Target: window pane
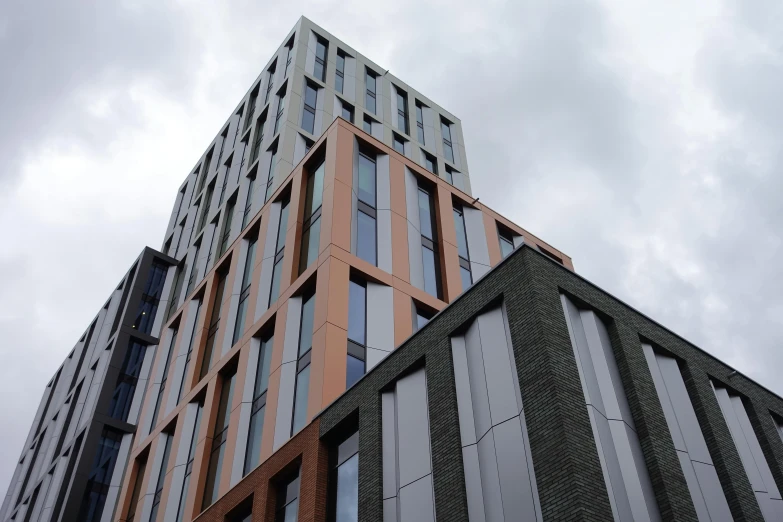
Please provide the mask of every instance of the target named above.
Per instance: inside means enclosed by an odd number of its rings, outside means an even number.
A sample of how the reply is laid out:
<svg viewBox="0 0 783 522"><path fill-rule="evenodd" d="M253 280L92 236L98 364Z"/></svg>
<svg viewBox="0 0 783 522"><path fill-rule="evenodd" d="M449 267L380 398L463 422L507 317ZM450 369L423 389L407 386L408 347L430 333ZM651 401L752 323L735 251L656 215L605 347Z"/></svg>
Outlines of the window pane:
<svg viewBox="0 0 783 522"><path fill-rule="evenodd" d="M376 78L368 72L366 76L366 80L367 90L370 92L375 93L376 91Z"/></svg>
<svg viewBox="0 0 783 522"><path fill-rule="evenodd" d="M240 300L238 308L236 322L232 342L232 346L237 343L244 331L245 317L247 309L248 302L247 298Z"/></svg>
<svg viewBox="0 0 783 522"><path fill-rule="evenodd" d="M275 264L273 270L272 280L270 292L270 305L276 301L279 295L280 286L281 280L282 264L282 260Z"/></svg>
<svg viewBox="0 0 783 522"><path fill-rule="evenodd" d="M343 55L339 54L338 53L336 60L336 67L337 71L344 72L344 67L345 59Z"/></svg>
<svg viewBox="0 0 783 522"><path fill-rule="evenodd" d="M314 320L315 297L312 295L304 301L302 305L301 320L300 324L299 347L298 355L301 357L303 355L312 347L312 343Z"/></svg>
<svg viewBox="0 0 783 522"><path fill-rule="evenodd" d="M251 416L248 437L247 447L244 466L244 474L249 473L259 463L260 459L261 439L263 430L265 407L263 407Z"/></svg>
<svg viewBox="0 0 783 522"><path fill-rule="evenodd" d="M302 125L301 123L302 128L311 134L313 134L314 130L314 113L305 108L303 111L302 120Z"/></svg>
<svg viewBox="0 0 783 522"><path fill-rule="evenodd" d="M322 205L323 187L323 183L325 168L325 163L322 162L308 178L306 197L304 219L310 216Z"/></svg>
<svg viewBox="0 0 783 522"><path fill-rule="evenodd" d="M323 82L324 78L324 68L322 64L320 62L316 61L314 65L314 76Z"/></svg>
<svg viewBox="0 0 783 522"><path fill-rule="evenodd" d="M305 425L307 418L307 407L309 388L310 367L309 365L298 374L296 384L292 431L292 435L297 432Z"/></svg>
<svg viewBox="0 0 783 522"><path fill-rule="evenodd" d="M446 170L446 179L449 183L453 185L453 177L452 170L448 168Z"/></svg>
<svg viewBox="0 0 783 522"><path fill-rule="evenodd" d="M436 261L434 252L428 248L422 246L422 254L425 290L429 294L437 298L438 296L438 287L437 278Z"/></svg>
<svg viewBox="0 0 783 522"><path fill-rule="evenodd" d="M346 388L351 386L361 378L365 373L365 362L350 355L347 355L346 385Z"/></svg>
<svg viewBox="0 0 783 522"><path fill-rule="evenodd" d="M464 259L469 260L467 241L465 229L464 216L458 209L454 209L453 212L454 217L458 250L458 255Z"/></svg>
<svg viewBox="0 0 783 522"><path fill-rule="evenodd" d="M337 480L336 522L354 522L358 521L358 460L359 456L358 453L339 466Z"/></svg>
<svg viewBox="0 0 783 522"><path fill-rule="evenodd" d="M419 211L421 233L424 237L433 240L431 205L430 197L428 193L420 189L419 192Z"/></svg>
<svg viewBox="0 0 783 522"><path fill-rule="evenodd" d="M429 319L421 314L421 313L417 312L416 318L417 322L417 330L422 328L422 327L428 323Z"/></svg>
<svg viewBox="0 0 783 522"><path fill-rule="evenodd" d="M393 144L395 150L400 153L403 154L405 153L404 148L404 142L397 137L395 135Z"/></svg>
<svg viewBox="0 0 783 522"><path fill-rule="evenodd" d="M373 265L377 265L376 224L376 220L363 212L359 211L357 213L357 256Z"/></svg>
<svg viewBox="0 0 783 522"><path fill-rule="evenodd" d="M335 77L335 90L339 93L343 93L343 77L338 74Z"/></svg>
<svg viewBox="0 0 783 522"><path fill-rule="evenodd" d="M372 125L370 121L366 118L363 121L363 129L366 133L371 134L372 132Z"/></svg>
<svg viewBox="0 0 783 522"><path fill-rule="evenodd" d="M369 93L368 92L366 98L366 102L367 110L372 113L376 113L376 101L374 96Z"/></svg>
<svg viewBox="0 0 783 522"><path fill-rule="evenodd" d="M269 370L272 350L274 339L275 338L271 337L262 343L257 366L256 381L254 392L254 397L258 397L267 389L268 385Z"/></svg>
<svg viewBox="0 0 783 522"><path fill-rule="evenodd" d="M312 108L316 108L317 94L317 90L313 86L308 83L306 86L305 95L305 105L306 105Z"/></svg>
<svg viewBox="0 0 783 522"><path fill-rule="evenodd" d="M366 287L350 280L349 287L349 307L348 330L348 339L352 340L362 345L366 344L365 340L366 324Z"/></svg>
<svg viewBox="0 0 783 522"><path fill-rule="evenodd" d="M288 210L288 202L284 202L281 211L278 229L277 241L276 248L276 252L278 252L284 247L285 243L285 239L287 230Z"/></svg>
<svg viewBox="0 0 783 522"><path fill-rule="evenodd" d="M454 163L454 159L452 146L444 143L444 156L452 163Z"/></svg>
<svg viewBox="0 0 783 522"><path fill-rule="evenodd" d="M374 160L360 153L359 158L359 191L358 196L360 200L373 207L376 205L376 164Z"/></svg>
<svg viewBox="0 0 783 522"><path fill-rule="evenodd" d="M319 40L317 43L316 52L316 56L322 60L326 61L326 44L323 42Z"/></svg>
<svg viewBox="0 0 783 522"><path fill-rule="evenodd" d="M318 256L319 245L320 241L320 218L315 220L308 229L303 233L302 246L302 257L300 263L300 273L304 271Z"/></svg>
<svg viewBox="0 0 783 522"><path fill-rule="evenodd" d="M462 283L462 287L463 291L467 290L472 284L472 275L470 271L460 266L460 272Z"/></svg>
<svg viewBox="0 0 783 522"><path fill-rule="evenodd" d="M342 117L348 121L352 123L353 123L353 114L351 109L345 106L342 106Z"/></svg>
<svg viewBox="0 0 783 522"><path fill-rule="evenodd" d="M219 492L220 474L222 467L225 449L225 444L221 444L219 448L211 454L207 478L202 505L202 510L211 505L217 498Z"/></svg>

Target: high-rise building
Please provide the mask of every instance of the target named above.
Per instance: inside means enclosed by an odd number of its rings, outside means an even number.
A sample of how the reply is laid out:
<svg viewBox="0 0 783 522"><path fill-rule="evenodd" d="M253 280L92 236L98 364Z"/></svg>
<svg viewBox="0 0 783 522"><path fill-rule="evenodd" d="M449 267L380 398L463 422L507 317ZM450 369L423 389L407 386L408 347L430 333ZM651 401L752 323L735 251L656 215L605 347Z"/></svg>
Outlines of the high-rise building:
<svg viewBox="0 0 783 522"><path fill-rule="evenodd" d="M0 515L0 521L299 521L556 520L777 520L783 483L783 400L577 276L569 257L483 205L472 194L460 119L308 20L301 17L180 187L160 254L147 248L48 386Z"/></svg>

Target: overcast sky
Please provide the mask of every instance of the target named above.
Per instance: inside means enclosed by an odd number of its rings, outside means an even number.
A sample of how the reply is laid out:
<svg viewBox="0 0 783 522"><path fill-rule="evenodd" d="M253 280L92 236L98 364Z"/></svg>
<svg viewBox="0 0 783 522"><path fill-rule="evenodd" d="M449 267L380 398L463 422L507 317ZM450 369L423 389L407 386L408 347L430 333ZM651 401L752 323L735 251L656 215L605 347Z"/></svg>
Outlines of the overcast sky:
<svg viewBox="0 0 783 522"><path fill-rule="evenodd" d="M0 494L5 492L45 385L145 244L159 249L178 187L300 15L306 15L462 119L474 196L573 257L577 272L778 393L783 393L780 327L783 320L783 278L781 268L783 102L783 5L780 1L660 0L437 1L424 8L419 0L370 1L360 0L199 2L156 0L91 1L1 0L0 19L0 319Z"/></svg>

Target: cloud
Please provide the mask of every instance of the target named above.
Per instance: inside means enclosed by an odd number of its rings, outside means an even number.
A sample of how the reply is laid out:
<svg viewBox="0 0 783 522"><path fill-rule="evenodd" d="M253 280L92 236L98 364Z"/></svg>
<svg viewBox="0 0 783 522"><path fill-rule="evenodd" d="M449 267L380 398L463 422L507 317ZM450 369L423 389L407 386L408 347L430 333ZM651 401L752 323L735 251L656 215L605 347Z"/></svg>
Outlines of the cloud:
<svg viewBox="0 0 783 522"><path fill-rule="evenodd" d="M303 13L462 118L474 193L492 207L572 256L579 273L779 393L783 393L777 370L783 363L776 336L783 320L783 281L778 268L780 258L782 105L777 101L783 82L779 5L772 2L749 4L732 0L685 0L672 7L653 1L532 2L386 2L374 6L361 1L269 4L247 0L228 3L137 0L68 2L9 0L0 16L0 67L6 73L0 87L0 220L4 241L0 256L1 392L15 400L0 403L0 418L6 427L0 453L0 491L6 489L44 387L143 246L160 247L176 190L297 18Z"/></svg>

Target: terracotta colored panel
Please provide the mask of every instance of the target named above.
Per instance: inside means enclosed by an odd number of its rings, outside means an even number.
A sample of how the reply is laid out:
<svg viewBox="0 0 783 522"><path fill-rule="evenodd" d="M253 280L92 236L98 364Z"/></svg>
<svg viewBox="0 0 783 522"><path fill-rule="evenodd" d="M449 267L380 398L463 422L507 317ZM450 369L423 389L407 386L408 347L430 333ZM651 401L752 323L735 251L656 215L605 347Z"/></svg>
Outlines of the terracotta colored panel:
<svg viewBox="0 0 783 522"><path fill-rule="evenodd" d="M280 368L276 368L270 375L268 382L267 397L266 402L260 456L261 463L273 453L273 448L277 406L278 402L280 387L281 372Z"/></svg>
<svg viewBox="0 0 783 522"><path fill-rule="evenodd" d="M436 217L441 240L456 247L456 231L454 223L453 210L452 194L450 190L441 184L437 186L436 204L437 212Z"/></svg>
<svg viewBox="0 0 783 522"><path fill-rule="evenodd" d="M336 175L336 162L338 143L337 145L339 131L339 127L332 127L326 134L325 155L324 159L325 163L324 178L324 187L330 185L334 182Z"/></svg>
<svg viewBox="0 0 783 522"><path fill-rule="evenodd" d="M487 245L491 267L494 266L502 260L502 255L500 249L497 227L496 222L493 217L486 212L482 211L482 213L487 241Z"/></svg>
<svg viewBox="0 0 783 522"><path fill-rule="evenodd" d="M347 331L331 324L327 322L326 329L326 340L323 385L321 408L325 407L332 402L345 391L346 379L347 349Z"/></svg>
<svg viewBox="0 0 783 522"><path fill-rule="evenodd" d="M307 418L308 421L314 417L321 409L322 394L325 377L324 373L327 325L325 324L314 332L312 343L310 369L310 379L308 399Z"/></svg>
<svg viewBox="0 0 783 522"><path fill-rule="evenodd" d="M327 316L326 320L330 323L347 330L348 324L348 293L350 273L350 268L348 264L340 260L333 257L331 260L331 267L328 274L328 304L326 308Z"/></svg>
<svg viewBox="0 0 783 522"><path fill-rule="evenodd" d="M404 164L395 158L390 158L390 205L392 212L406 218L407 213L406 200L405 177Z"/></svg>
<svg viewBox="0 0 783 522"><path fill-rule="evenodd" d="M394 342L395 348L411 335L413 331L413 313L411 297L398 289L394 289L393 293L394 305Z"/></svg>
<svg viewBox="0 0 783 522"><path fill-rule="evenodd" d="M335 157L335 178L350 188L353 180L353 153L355 137L354 134L344 127L338 127L336 136Z"/></svg>
<svg viewBox="0 0 783 522"><path fill-rule="evenodd" d="M408 233L407 224L407 219L399 214L392 212L391 216L392 232L392 261L393 275L407 282L410 282L410 265L407 234Z"/></svg>
<svg viewBox="0 0 783 522"><path fill-rule="evenodd" d="M441 264L444 269L443 272L444 296L447 302L453 301L456 297L462 293L462 283L461 281L457 247L449 243L442 243L443 248Z"/></svg>
<svg viewBox="0 0 783 522"><path fill-rule="evenodd" d="M351 187L339 181L335 181L334 188L334 195L332 225L332 243L347 252L351 252L351 214L352 210L351 191Z"/></svg>

